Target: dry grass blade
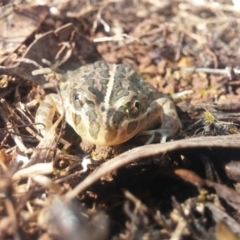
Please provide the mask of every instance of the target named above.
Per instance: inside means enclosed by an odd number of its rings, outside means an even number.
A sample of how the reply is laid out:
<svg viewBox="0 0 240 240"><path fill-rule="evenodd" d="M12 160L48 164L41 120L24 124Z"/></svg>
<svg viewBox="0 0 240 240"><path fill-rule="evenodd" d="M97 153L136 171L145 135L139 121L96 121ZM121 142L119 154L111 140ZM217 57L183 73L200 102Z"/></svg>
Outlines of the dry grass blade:
<svg viewBox="0 0 240 240"><path fill-rule="evenodd" d="M22 138L19 136L20 134L18 130L18 129L15 128L9 120L11 118L16 119L14 111L13 111L4 99L1 99L0 104L0 114L6 125L6 127L11 134L11 136L22 153L27 153L27 151L28 151L23 142Z"/></svg>
<svg viewBox="0 0 240 240"><path fill-rule="evenodd" d="M63 119L63 115L58 118L58 119L53 125L48 132L46 136L44 136L34 151L29 162L24 166L22 167L28 167L37 163L48 162L53 162L53 158L58 150L57 147L59 137L60 136L56 135L56 129L59 124L62 120Z"/></svg>
<svg viewBox="0 0 240 240"><path fill-rule="evenodd" d="M12 180L14 181L18 181L23 178L27 178L31 176L43 174L47 175L52 173L54 169L53 166L53 159L56 153L60 151L57 148L57 139L59 138L56 134L56 129L63 117L62 115L53 125L46 136L42 139L34 151L29 161L24 165L23 164L23 168L18 171L13 175Z"/></svg>

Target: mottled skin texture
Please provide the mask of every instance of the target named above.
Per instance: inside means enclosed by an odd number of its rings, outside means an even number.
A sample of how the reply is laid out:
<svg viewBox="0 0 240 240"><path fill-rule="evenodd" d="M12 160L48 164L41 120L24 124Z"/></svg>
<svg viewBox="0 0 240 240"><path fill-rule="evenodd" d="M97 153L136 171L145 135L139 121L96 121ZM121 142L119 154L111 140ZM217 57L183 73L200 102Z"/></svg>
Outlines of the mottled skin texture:
<svg viewBox="0 0 240 240"><path fill-rule="evenodd" d="M173 102L168 98L164 97L128 65L118 64L110 64L100 61L89 65L83 66L71 73L71 76L61 76L61 81L59 85L60 91L60 95L56 94L48 94L40 105L37 111L35 121L37 123L42 123L39 128L44 136L52 125L53 117L57 111L61 114L65 111L66 120L83 140L98 145L117 145L125 142L137 134L142 134L151 136L147 143L151 143L154 137L154 133L157 132L161 134L161 142L165 142L167 138L174 135L178 130L180 126L180 122ZM160 128L148 131L146 131L159 123L162 123Z"/></svg>

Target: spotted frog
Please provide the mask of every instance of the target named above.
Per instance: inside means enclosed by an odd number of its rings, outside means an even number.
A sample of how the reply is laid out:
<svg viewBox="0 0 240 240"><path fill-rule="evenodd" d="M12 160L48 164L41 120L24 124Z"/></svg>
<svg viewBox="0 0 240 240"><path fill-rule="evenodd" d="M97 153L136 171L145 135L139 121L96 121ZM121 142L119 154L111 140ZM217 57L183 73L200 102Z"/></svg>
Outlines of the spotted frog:
<svg viewBox="0 0 240 240"><path fill-rule="evenodd" d="M83 66L71 73L71 76L62 76L59 84L60 94L48 94L40 104L36 114L35 120L39 127L42 135L46 135L52 125L53 117L57 111L61 114L65 113L66 122L81 136L82 140L98 145L104 145L109 146L118 145L127 141L136 135L150 135L147 145L153 141L155 132L161 135L161 142L165 142L167 138L175 135L181 125L175 106L172 100L159 93L154 87L147 82L135 71L130 66L123 64L112 64L101 61L91 64ZM149 130L160 124L160 128Z"/></svg>

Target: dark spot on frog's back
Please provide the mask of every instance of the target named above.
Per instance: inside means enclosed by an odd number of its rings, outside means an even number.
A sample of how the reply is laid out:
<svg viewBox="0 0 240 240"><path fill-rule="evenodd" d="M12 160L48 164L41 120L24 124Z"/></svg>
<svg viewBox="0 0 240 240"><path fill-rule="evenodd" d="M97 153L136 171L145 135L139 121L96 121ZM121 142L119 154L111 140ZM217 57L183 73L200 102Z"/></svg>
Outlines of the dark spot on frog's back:
<svg viewBox="0 0 240 240"><path fill-rule="evenodd" d="M121 72L117 71L115 74L114 78L117 82L117 80L120 81L118 80L122 81L120 80L125 79L126 75L125 75Z"/></svg>
<svg viewBox="0 0 240 240"><path fill-rule="evenodd" d="M104 69L99 72L99 73L102 78L108 79L110 77L108 69Z"/></svg>
<svg viewBox="0 0 240 240"><path fill-rule="evenodd" d="M129 66L128 65L120 64L118 65L117 66L117 72L124 73L122 74L126 74L127 70L128 68L129 70Z"/></svg>
<svg viewBox="0 0 240 240"><path fill-rule="evenodd" d="M93 70L100 69L108 69L109 67L107 63L103 61L99 61L95 62L92 66L93 66Z"/></svg>
<svg viewBox="0 0 240 240"><path fill-rule="evenodd" d="M90 92L94 95L97 97L95 98L100 102L98 103L103 102L104 98L104 97L103 93L96 88L94 87L90 87L88 88L89 92Z"/></svg>
<svg viewBox="0 0 240 240"><path fill-rule="evenodd" d="M129 76L129 80L133 85L134 86L135 86L139 88L141 88L141 77L138 73L134 72Z"/></svg>

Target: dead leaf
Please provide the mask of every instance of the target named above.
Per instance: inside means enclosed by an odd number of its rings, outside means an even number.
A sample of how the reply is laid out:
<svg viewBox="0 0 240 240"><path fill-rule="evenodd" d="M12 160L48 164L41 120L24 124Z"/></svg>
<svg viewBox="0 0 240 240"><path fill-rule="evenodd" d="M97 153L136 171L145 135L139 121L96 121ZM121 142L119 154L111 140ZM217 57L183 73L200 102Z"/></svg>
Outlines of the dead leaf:
<svg viewBox="0 0 240 240"><path fill-rule="evenodd" d="M204 180L195 173L192 171L184 169L177 169L173 171L175 172L174 173L179 177L185 181L189 182L194 185L198 187L198 188L202 188L204 185Z"/></svg>
<svg viewBox="0 0 240 240"><path fill-rule="evenodd" d="M10 8L5 6L5 12L3 16L1 16L0 23L0 29L1 29L0 33L1 45L0 51L1 55L7 53L11 53L15 51L26 39L36 31L41 24L43 20L44 20L48 13L48 7L43 5L36 6L30 6L21 8L15 7ZM3 60L3 56L0 56L0 64Z"/></svg>

